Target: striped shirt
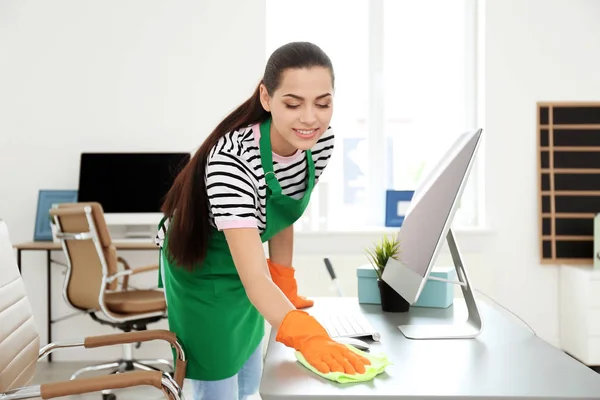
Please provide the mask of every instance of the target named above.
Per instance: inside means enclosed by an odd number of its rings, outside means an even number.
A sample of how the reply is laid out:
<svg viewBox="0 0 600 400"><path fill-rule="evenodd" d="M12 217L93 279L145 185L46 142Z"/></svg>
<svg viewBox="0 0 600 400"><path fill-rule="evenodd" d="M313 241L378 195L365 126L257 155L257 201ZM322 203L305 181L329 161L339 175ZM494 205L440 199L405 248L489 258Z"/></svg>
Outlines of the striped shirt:
<svg viewBox="0 0 600 400"><path fill-rule="evenodd" d="M219 230L235 228L258 228L260 233L264 232L266 225L266 184L259 151L260 129L257 125L230 132L220 139L208 156L205 181L209 203L209 216L211 225ZM302 197L306 189L308 168L305 151L300 150L288 157L283 157L273 153L273 169L285 195L298 199ZM329 127L311 150L315 168L315 184L328 164L334 148L334 133ZM161 248L168 224L166 220L165 227L157 233L156 242Z"/></svg>

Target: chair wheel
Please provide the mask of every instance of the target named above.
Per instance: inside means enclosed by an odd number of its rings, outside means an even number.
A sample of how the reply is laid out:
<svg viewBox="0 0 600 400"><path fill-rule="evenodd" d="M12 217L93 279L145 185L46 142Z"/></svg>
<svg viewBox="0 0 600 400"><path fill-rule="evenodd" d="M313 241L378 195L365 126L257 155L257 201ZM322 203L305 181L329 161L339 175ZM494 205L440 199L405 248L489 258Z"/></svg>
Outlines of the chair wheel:
<svg viewBox="0 0 600 400"><path fill-rule="evenodd" d="M102 394L102 400L116 400L116 395L112 393L108 393L110 394Z"/></svg>

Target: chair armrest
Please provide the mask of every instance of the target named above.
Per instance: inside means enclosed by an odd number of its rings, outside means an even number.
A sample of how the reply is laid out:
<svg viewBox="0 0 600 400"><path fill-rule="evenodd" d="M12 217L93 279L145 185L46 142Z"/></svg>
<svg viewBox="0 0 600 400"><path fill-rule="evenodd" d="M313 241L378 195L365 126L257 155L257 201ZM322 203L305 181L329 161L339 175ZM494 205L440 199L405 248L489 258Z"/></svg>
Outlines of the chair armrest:
<svg viewBox="0 0 600 400"><path fill-rule="evenodd" d="M118 374L102 376L66 381L49 383L40 385L40 397L43 399L51 399L64 396L77 395L105 390L113 390L145 385L152 386L158 389L166 390L172 397L171 398L179 399L181 395L181 388L175 385L169 375L156 371L136 371Z"/></svg>
<svg viewBox="0 0 600 400"><path fill-rule="evenodd" d="M130 270L131 270L131 268L128 262L123 258L119 256L117 258L117 262L121 263L123 266L125 271ZM124 276L121 286L122 290L127 290L128 286L129 277L129 273L128 275Z"/></svg>
<svg viewBox="0 0 600 400"><path fill-rule="evenodd" d="M133 271L132 274L145 273L143 272L157 271L159 267L158 264L154 264L156 265L151 265L133 268L132 271Z"/></svg>
<svg viewBox="0 0 600 400"><path fill-rule="evenodd" d="M159 266L157 265L152 265L135 268L134 269L130 268L128 264L121 259L118 261L122 261L125 268L124 270L111 275L107 277L107 282L110 283L122 277L123 277L122 290L126 290L128 287L129 276L140 273L154 271L158 270Z"/></svg>
<svg viewBox="0 0 600 400"><path fill-rule="evenodd" d="M92 336L84 338L83 342L79 342L64 344L52 343L43 347L40 351L38 360L43 358L55 350L63 348L76 347L92 348L133 343L144 342L155 340L163 340L168 342L175 350L176 354L174 379L178 386L182 388L186 373L187 360L184 351L175 334L167 330L148 330L144 331Z"/></svg>

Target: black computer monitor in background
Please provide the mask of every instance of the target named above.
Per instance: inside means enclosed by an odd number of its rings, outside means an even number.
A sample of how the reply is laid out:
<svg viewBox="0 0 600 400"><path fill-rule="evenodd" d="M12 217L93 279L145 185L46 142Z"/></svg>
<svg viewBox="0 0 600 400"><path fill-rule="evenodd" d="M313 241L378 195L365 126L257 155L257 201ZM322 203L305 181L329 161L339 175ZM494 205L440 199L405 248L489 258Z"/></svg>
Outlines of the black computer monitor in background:
<svg viewBox="0 0 600 400"><path fill-rule="evenodd" d="M160 210L164 197L172 185L175 178L179 172L190 160L190 153L81 153L78 194L78 202L97 202L101 204L104 210L108 225L142 225L146 224L155 225L160 221Z"/></svg>

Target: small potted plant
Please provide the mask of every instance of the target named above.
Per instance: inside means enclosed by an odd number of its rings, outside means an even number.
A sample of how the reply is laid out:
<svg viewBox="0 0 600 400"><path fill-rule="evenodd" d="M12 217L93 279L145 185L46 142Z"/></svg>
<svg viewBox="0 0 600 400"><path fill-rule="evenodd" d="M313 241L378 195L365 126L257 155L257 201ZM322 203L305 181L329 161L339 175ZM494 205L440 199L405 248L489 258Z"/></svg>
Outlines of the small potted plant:
<svg viewBox="0 0 600 400"><path fill-rule="evenodd" d="M383 272L390 258L398 261L400 242L395 238L391 238L386 235L384 235L380 242L375 244L372 248L366 250L369 260L377 275L377 281L381 299L382 310L389 312L408 312L410 305L408 302L382 279Z"/></svg>

